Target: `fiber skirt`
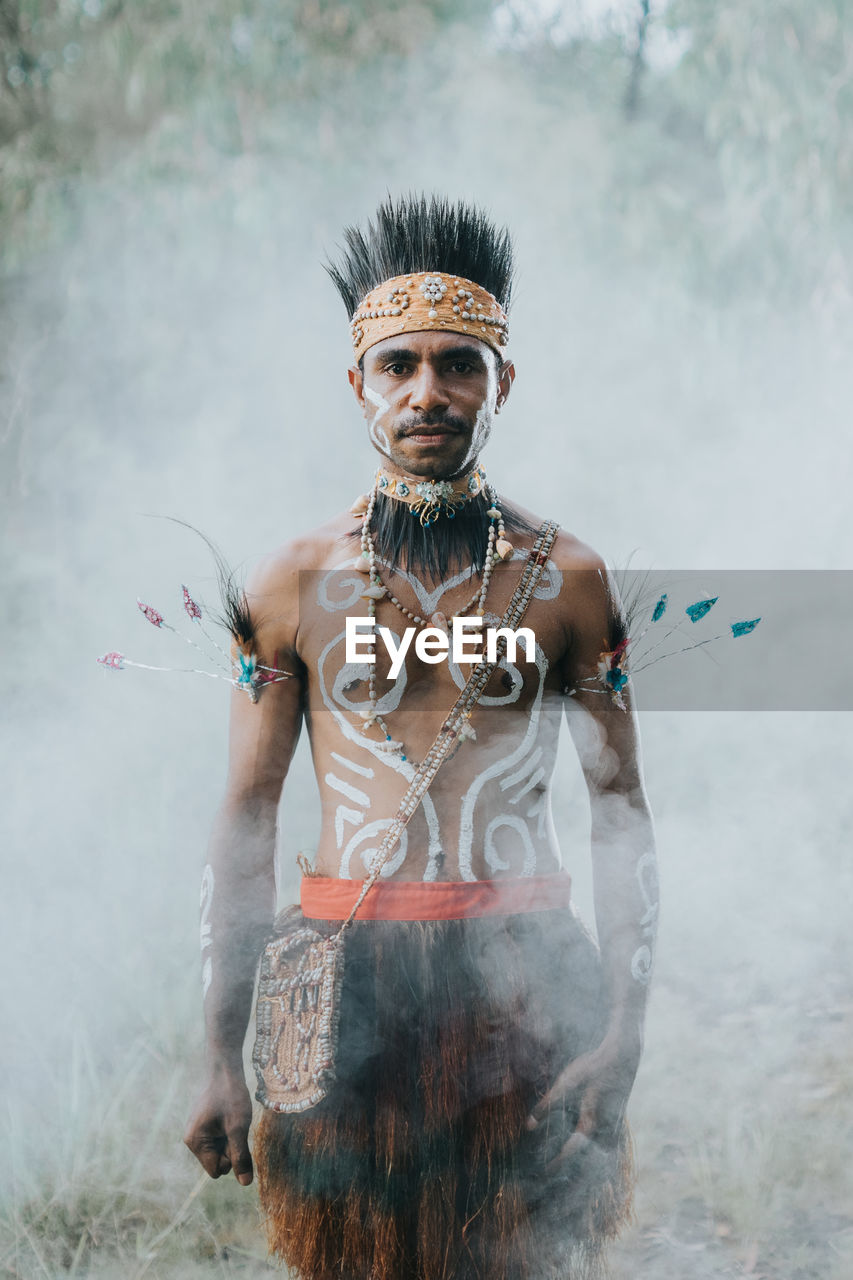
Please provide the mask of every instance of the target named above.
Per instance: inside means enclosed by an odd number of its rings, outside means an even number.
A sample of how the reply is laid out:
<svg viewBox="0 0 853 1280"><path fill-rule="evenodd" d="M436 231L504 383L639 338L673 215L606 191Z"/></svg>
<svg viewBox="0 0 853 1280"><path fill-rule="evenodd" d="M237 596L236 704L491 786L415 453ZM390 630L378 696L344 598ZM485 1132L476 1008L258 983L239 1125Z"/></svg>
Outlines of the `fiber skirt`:
<svg viewBox="0 0 853 1280"><path fill-rule="evenodd" d="M324 1102L301 1114L261 1113L253 1148L271 1249L303 1280L547 1280L595 1274L603 1246L629 1218L633 1176L627 1126L605 1143L591 1143L567 1161L552 1163L578 1123L577 1099L567 1098L534 1129L526 1127L531 1110L567 1064L601 1040L604 1018L598 948L570 907L514 915L438 921L357 920L345 933L345 962L335 1084ZM307 921L320 931L338 927L327 922Z"/></svg>

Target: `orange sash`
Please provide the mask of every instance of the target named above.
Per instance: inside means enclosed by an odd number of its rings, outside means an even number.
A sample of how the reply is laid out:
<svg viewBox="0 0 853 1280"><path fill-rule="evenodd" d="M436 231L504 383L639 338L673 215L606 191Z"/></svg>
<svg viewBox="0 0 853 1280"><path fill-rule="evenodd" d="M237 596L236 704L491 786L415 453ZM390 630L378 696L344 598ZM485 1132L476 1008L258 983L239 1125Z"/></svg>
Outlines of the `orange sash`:
<svg viewBox="0 0 853 1280"><path fill-rule="evenodd" d="M410 921L449 920L494 915L506 915L564 908L571 903L571 878L567 872L550 875L482 881L431 881L379 880L357 912L356 919ZM362 887L363 881L309 875L301 880L300 903L305 918L320 920L343 920L349 915Z"/></svg>

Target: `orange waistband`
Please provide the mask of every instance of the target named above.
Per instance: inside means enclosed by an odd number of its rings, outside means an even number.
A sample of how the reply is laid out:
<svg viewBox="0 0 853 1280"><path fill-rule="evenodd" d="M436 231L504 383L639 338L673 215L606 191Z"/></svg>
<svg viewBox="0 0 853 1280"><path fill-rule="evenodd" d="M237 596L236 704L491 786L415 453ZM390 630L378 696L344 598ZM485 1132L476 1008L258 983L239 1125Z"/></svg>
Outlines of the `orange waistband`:
<svg viewBox="0 0 853 1280"><path fill-rule="evenodd" d="M570 904L571 878L565 871L555 874L523 878L457 882L381 881L373 887L358 912L356 919L411 921L447 920L494 915L507 915L563 908ZM305 918L321 920L343 920L348 916L362 887L362 881L309 875L301 880L300 903Z"/></svg>

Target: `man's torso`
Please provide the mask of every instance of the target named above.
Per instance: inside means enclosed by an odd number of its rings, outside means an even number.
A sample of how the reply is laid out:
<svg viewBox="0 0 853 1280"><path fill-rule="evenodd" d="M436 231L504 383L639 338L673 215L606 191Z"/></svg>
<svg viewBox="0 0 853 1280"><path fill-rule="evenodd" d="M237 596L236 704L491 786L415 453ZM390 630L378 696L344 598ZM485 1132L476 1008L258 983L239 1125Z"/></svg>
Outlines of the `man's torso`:
<svg viewBox="0 0 853 1280"><path fill-rule="evenodd" d="M376 708L392 740L376 722L368 726L370 666L364 661L346 662L346 618L367 616L366 576L356 568L360 548L351 517L341 517L304 542L298 589L298 627L293 644L305 676L304 712L321 799L322 823L314 867L319 874L360 880L395 815L417 764L425 755L474 667L447 659L431 664L421 661L411 643L396 679L389 679L390 656L380 636L373 646ZM546 874L559 868L560 856L551 816L550 791L564 699L566 662L572 631L571 568L575 539L561 533L522 621L536 639L531 662L520 643L514 661L503 659L489 681L470 719L477 738L463 741L433 781L383 874L405 880L466 880ZM381 579L404 608L428 621L439 612L451 626L455 610L464 610L481 579L465 567L436 584L402 571L393 574L379 561ZM484 627L498 627L520 577L536 533L512 535L513 557L495 567L485 603ZM391 630L396 646L412 621L387 597L376 602L376 625Z"/></svg>

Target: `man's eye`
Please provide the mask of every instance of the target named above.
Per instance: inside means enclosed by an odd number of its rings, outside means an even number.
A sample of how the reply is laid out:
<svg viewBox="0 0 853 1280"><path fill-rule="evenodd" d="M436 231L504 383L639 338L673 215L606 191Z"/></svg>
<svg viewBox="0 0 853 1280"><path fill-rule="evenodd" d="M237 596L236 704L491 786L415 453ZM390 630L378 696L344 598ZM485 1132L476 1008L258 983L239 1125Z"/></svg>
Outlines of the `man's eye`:
<svg viewBox="0 0 853 1280"><path fill-rule="evenodd" d="M394 363L385 367L385 372L397 376L402 376L407 370L407 365L400 363Z"/></svg>
<svg viewBox="0 0 853 1280"><path fill-rule="evenodd" d="M451 368L453 373L460 374L465 374L471 371L473 367L470 362L462 360L453 362Z"/></svg>

